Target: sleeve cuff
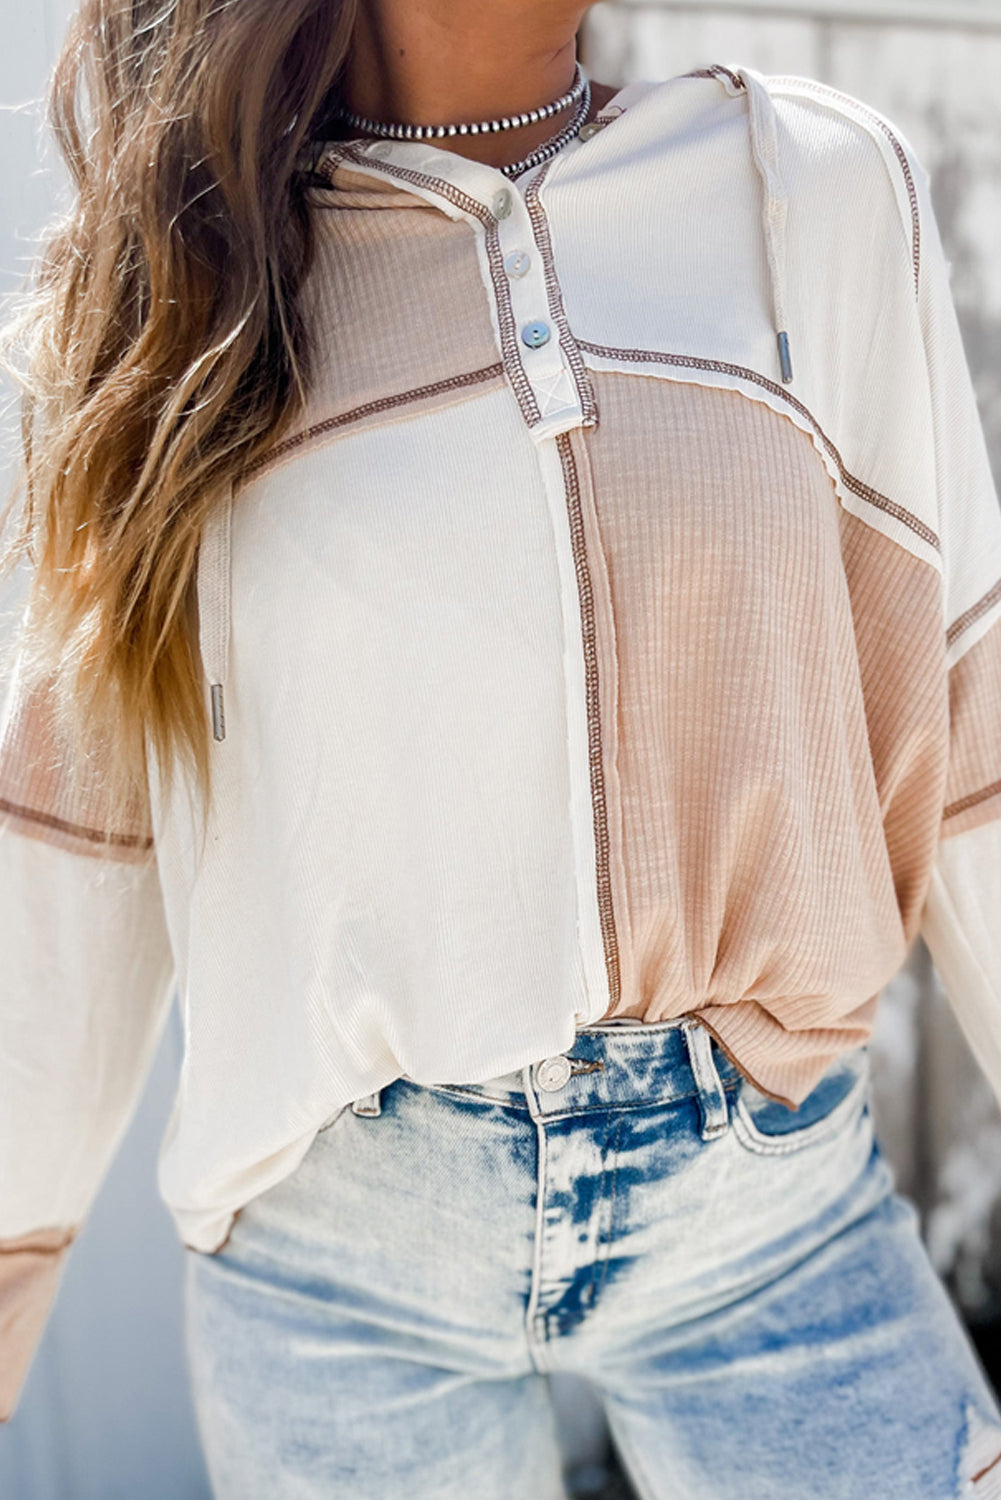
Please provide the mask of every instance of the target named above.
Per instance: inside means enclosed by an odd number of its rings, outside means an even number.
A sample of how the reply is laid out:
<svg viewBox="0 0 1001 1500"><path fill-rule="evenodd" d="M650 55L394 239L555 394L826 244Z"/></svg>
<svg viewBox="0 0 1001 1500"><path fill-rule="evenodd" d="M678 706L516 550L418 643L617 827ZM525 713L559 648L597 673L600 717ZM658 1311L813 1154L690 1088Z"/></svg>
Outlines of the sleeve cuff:
<svg viewBox="0 0 1001 1500"><path fill-rule="evenodd" d="M77 1230L73 1229L48 1229L0 1241L0 1422L6 1422L14 1413L35 1351L39 1342L55 1297L68 1250Z"/></svg>

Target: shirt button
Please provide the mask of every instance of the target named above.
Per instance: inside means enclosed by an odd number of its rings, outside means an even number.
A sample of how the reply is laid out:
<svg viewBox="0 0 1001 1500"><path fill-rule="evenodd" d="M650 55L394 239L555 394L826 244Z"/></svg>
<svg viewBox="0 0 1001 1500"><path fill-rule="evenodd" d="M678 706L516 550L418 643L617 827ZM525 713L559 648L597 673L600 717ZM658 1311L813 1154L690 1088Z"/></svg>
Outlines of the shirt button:
<svg viewBox="0 0 1001 1500"><path fill-rule="evenodd" d="M536 320L523 326L521 333L522 340L529 348L536 348L548 343L550 336L550 328L545 322Z"/></svg>
<svg viewBox="0 0 1001 1500"><path fill-rule="evenodd" d="M513 278L520 278L526 274L530 266L530 258L527 252L518 250L510 253L504 260L504 267L508 275Z"/></svg>
<svg viewBox="0 0 1001 1500"><path fill-rule="evenodd" d="M583 141L589 140L602 129L605 122L600 122L594 120L582 126L578 133L578 138Z"/></svg>
<svg viewBox="0 0 1001 1500"><path fill-rule="evenodd" d="M368 147L368 152L371 157L380 158L385 158L389 156L393 149L392 143L388 141L378 141Z"/></svg>
<svg viewBox="0 0 1001 1500"><path fill-rule="evenodd" d="M543 1091L550 1092L555 1092L563 1088L571 1075L571 1066L569 1061L565 1056L559 1055L545 1060L536 1066L536 1082Z"/></svg>
<svg viewBox="0 0 1001 1500"><path fill-rule="evenodd" d="M491 211L496 219L501 219L509 215L512 209L512 195L509 189L501 188L494 196L491 203Z"/></svg>

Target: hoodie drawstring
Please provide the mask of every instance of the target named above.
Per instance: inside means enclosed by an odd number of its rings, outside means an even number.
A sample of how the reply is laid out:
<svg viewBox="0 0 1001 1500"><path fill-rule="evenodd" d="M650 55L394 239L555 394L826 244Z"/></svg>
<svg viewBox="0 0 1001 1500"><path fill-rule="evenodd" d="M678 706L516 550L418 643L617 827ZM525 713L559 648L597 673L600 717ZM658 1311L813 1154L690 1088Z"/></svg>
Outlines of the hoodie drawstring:
<svg viewBox="0 0 1001 1500"><path fill-rule="evenodd" d="M729 94L747 93L750 143L754 164L763 188L763 227L782 382L789 385L793 378L785 301L787 195L780 171L776 115L764 78L754 68L738 67L712 69ZM229 662L231 626L231 570L232 486L207 516L198 555L197 582L200 652L210 691L213 738L221 742L226 736L224 692Z"/></svg>
<svg viewBox="0 0 1001 1500"><path fill-rule="evenodd" d="M217 742L226 739L224 689L228 670L231 627L231 561L232 489L231 485L207 515L199 548L197 568L197 589L200 649L203 668L210 690L213 737Z"/></svg>
<svg viewBox="0 0 1001 1500"><path fill-rule="evenodd" d="M786 270L786 226L788 199L780 170L775 109L763 76L752 68L735 66L718 70L716 75L732 95L740 91L732 80L739 80L747 94L751 151L763 188L763 210L762 217L782 383L789 384L793 378L785 302Z"/></svg>

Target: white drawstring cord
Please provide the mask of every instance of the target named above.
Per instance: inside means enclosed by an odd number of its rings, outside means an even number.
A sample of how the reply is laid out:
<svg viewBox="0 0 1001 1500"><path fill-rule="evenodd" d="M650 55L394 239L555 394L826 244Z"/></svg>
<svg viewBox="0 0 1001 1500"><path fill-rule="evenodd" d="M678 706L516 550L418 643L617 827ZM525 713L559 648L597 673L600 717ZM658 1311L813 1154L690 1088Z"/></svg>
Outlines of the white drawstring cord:
<svg viewBox="0 0 1001 1500"><path fill-rule="evenodd" d="M231 564L232 486L207 515L199 548L197 571L197 587L200 649L204 673L209 684L213 735L216 741L223 741L226 735L224 689L228 671L231 627Z"/></svg>
<svg viewBox="0 0 1001 1500"><path fill-rule="evenodd" d="M763 224L782 381L787 384L793 379L785 306L786 224L788 200L780 172L775 111L763 77L754 69L738 66L717 74L729 94L737 93L733 78L739 79L748 97L750 138L753 158L764 193ZM232 486L207 516L199 550L197 576L200 652L210 691L213 737L218 743L226 737L224 692L229 662L231 623L231 568Z"/></svg>
<svg viewBox="0 0 1001 1500"><path fill-rule="evenodd" d="M782 382L788 384L793 378L789 337L786 319L785 296L787 195L780 171L775 110L763 77L755 69L735 66L732 71L743 81L748 99L750 136L753 159L761 180L764 194L763 224Z"/></svg>

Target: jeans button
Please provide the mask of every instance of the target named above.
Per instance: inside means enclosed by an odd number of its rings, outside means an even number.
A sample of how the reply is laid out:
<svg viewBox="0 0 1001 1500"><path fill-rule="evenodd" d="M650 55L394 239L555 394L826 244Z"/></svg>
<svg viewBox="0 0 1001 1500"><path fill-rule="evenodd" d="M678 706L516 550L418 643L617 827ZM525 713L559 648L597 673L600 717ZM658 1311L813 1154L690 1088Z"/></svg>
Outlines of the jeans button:
<svg viewBox="0 0 1001 1500"><path fill-rule="evenodd" d="M565 1056L559 1055L544 1060L536 1065L536 1082L543 1091L550 1092L556 1092L564 1087L571 1075L571 1066L569 1061Z"/></svg>

